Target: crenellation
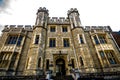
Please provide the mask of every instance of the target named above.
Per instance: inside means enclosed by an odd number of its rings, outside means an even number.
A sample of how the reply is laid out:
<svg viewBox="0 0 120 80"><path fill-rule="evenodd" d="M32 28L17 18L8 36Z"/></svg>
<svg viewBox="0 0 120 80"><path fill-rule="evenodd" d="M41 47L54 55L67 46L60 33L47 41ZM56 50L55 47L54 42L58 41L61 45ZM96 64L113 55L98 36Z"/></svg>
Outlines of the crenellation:
<svg viewBox="0 0 120 80"><path fill-rule="evenodd" d="M61 24L69 24L69 21L67 17L49 17L49 22L47 23L51 23L50 24L52 23Z"/></svg>
<svg viewBox="0 0 120 80"><path fill-rule="evenodd" d="M33 25L5 25L3 31L5 31L9 29L22 29L29 30L33 30Z"/></svg>
<svg viewBox="0 0 120 80"><path fill-rule="evenodd" d="M72 9L68 10L67 14L69 15L70 14L73 12L75 12L79 14L77 8L70 8Z"/></svg>
<svg viewBox="0 0 120 80"><path fill-rule="evenodd" d="M97 30L102 30L107 31L111 31L111 28L107 26L85 26L84 30L86 31Z"/></svg>
<svg viewBox="0 0 120 80"><path fill-rule="evenodd" d="M16 25L11 25L8 27L12 28L16 28Z"/></svg>
<svg viewBox="0 0 120 80"><path fill-rule="evenodd" d="M31 30L29 31L33 30L33 27L31 25L25 25L25 29L24 27L25 30Z"/></svg>
<svg viewBox="0 0 120 80"><path fill-rule="evenodd" d="M0 55L1 59L0 64L0 77L2 73L5 76L9 76L5 74L9 73L11 74L15 73L15 76L22 76L24 77L25 75L32 76L36 76L43 75L48 70L52 70L53 74L57 76L58 74L67 75L73 75L70 70L76 70L76 69L81 71L80 73L94 74L100 73L104 73L104 71L109 72L107 73L114 72L120 72L120 64L118 60L119 60L120 56L119 52L116 47L116 42L114 45L114 39L111 34L111 30L110 26L82 26L77 8L71 8L68 12L68 17L49 17L48 12L48 10L44 7L40 7L38 10L35 25L4 25L4 28L2 32L2 36L0 36ZM7 70L3 72L2 68L7 68L5 69ZM112 68L116 69L116 71L112 70ZM109 55L111 55L111 59L110 61L110 59ZM9 60L13 62L8 63ZM111 64L111 60L113 60L112 62ZM14 69L14 71L12 70L10 69ZM115 65L115 67L112 66Z"/></svg>
<svg viewBox="0 0 120 80"><path fill-rule="evenodd" d="M24 25L17 25L17 29L18 28L20 29L24 27Z"/></svg>
<svg viewBox="0 0 120 80"><path fill-rule="evenodd" d="M44 7L40 7L37 12L37 14L40 12L44 12L48 14L49 11Z"/></svg>

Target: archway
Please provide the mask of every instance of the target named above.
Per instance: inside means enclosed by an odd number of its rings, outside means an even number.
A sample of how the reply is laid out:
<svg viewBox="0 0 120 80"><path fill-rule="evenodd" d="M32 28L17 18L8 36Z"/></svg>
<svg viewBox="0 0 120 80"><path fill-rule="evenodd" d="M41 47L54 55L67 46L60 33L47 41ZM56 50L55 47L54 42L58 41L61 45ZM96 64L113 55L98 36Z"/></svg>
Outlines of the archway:
<svg viewBox="0 0 120 80"><path fill-rule="evenodd" d="M65 63L64 59L60 58L56 60L56 74L57 76L61 75L65 75L66 73L65 67Z"/></svg>

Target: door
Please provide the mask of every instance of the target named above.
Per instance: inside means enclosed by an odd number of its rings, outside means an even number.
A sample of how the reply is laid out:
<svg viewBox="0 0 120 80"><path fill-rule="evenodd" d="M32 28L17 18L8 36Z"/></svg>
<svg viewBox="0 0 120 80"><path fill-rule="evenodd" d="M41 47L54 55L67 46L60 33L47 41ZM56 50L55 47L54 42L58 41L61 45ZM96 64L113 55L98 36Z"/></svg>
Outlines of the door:
<svg viewBox="0 0 120 80"><path fill-rule="evenodd" d="M66 73L65 67L65 63L64 59L60 58L56 60L56 74L57 76L61 75L65 75Z"/></svg>

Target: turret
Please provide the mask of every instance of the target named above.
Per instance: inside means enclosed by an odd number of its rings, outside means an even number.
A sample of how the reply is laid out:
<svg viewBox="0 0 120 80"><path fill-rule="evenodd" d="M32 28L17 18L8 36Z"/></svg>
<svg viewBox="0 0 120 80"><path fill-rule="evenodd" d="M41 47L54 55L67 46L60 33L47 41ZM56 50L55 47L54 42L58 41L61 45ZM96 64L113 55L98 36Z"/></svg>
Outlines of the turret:
<svg viewBox="0 0 120 80"><path fill-rule="evenodd" d="M71 27L72 29L76 27L80 27L81 26L81 22L79 17L79 13L77 9L75 8L70 8L72 9L68 10L68 17L70 21L71 25Z"/></svg>
<svg viewBox="0 0 120 80"><path fill-rule="evenodd" d="M43 7L40 7L37 12L36 14L37 14L36 22L35 25L45 27L47 23L48 17L49 14L47 9L45 7L41 8Z"/></svg>

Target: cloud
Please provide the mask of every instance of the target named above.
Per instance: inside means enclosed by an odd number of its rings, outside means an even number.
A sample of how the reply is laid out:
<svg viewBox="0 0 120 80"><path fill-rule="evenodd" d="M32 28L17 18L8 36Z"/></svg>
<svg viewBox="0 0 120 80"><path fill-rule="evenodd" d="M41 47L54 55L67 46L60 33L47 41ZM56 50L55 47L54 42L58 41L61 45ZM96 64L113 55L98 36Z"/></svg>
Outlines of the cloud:
<svg viewBox="0 0 120 80"><path fill-rule="evenodd" d="M1 0L0 3L0 13L5 12L6 12L6 9L9 8L10 2L10 0Z"/></svg>
<svg viewBox="0 0 120 80"><path fill-rule="evenodd" d="M11 5L10 5L12 1L17 1L15 0L0 0L0 13L2 13L11 14L9 10L10 8L11 10Z"/></svg>

